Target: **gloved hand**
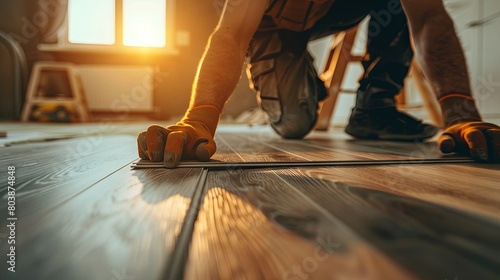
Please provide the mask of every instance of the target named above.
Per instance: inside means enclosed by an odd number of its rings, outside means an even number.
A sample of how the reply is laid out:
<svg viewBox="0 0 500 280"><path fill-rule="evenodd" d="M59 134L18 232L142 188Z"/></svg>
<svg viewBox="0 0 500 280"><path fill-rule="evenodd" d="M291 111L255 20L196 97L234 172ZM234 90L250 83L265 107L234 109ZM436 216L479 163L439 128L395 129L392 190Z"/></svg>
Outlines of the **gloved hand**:
<svg viewBox="0 0 500 280"><path fill-rule="evenodd" d="M141 159L148 159L155 162L163 161L167 168L173 168L177 166L181 159L196 159L202 161L208 161L212 155L216 152L216 145L213 139L220 115L220 111L216 107L209 105L203 105L189 109L184 118L175 125L165 127L157 125L152 125L145 131L140 133L138 137L138 152Z"/></svg>
<svg viewBox="0 0 500 280"><path fill-rule="evenodd" d="M439 148L444 153L453 153L453 152L472 157L474 159L480 161L487 161L491 162L500 160L500 127L494 124L478 121L472 122L464 122L453 125L445 129L438 141Z"/></svg>

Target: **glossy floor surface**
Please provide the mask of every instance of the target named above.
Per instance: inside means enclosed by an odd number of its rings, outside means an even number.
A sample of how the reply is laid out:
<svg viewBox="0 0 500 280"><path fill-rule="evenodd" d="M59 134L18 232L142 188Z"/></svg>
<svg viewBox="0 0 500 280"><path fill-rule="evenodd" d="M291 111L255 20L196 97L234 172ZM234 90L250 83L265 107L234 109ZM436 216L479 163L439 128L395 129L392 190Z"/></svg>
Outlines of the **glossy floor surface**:
<svg viewBox="0 0 500 280"><path fill-rule="evenodd" d="M500 279L500 165L452 162L463 158L452 156L444 157L437 151L435 143L403 143L352 140L340 132L314 133L299 141L280 140L268 127L222 126L217 135L218 152L213 162L230 164L216 167L210 165L169 170L161 168L131 169L137 160L135 135L144 127L140 125L112 125L105 129L98 125L31 125L3 125L9 136L0 141L0 185L2 226L0 230L1 279L276 279ZM15 166L16 210L16 273L7 272L9 230L5 225L7 216L8 166ZM312 166L280 167L265 166L272 163L312 163ZM350 162L350 165L313 166L320 161ZM387 160L396 161L389 164L375 164Z"/></svg>

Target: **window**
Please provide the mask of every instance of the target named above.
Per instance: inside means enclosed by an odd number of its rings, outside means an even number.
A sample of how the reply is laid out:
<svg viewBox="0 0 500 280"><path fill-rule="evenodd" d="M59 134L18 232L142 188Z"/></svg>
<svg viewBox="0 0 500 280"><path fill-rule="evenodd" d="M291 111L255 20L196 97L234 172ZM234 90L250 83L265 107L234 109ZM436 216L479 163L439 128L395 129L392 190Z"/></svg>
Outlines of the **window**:
<svg viewBox="0 0 500 280"><path fill-rule="evenodd" d="M113 45L115 42L115 0L87 0L83 1L79 0L70 0L68 7L68 40L70 43L93 44Z"/></svg>
<svg viewBox="0 0 500 280"><path fill-rule="evenodd" d="M165 0L123 0L123 44L127 46L142 46L161 47L165 46L166 36L166 4Z"/></svg>
<svg viewBox="0 0 500 280"><path fill-rule="evenodd" d="M154 47L158 48L172 46L168 36L172 29L171 25L172 21L173 10L169 5L172 0L69 0L68 11L68 43L75 44L106 45L138 47Z"/></svg>

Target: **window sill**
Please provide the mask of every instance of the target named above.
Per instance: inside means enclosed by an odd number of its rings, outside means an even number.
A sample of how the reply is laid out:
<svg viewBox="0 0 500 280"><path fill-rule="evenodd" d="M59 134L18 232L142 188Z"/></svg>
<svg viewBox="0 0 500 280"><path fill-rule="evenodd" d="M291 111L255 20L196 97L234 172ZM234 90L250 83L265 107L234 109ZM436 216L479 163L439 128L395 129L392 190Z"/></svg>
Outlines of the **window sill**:
<svg viewBox="0 0 500 280"><path fill-rule="evenodd" d="M38 44L37 48L40 51L48 52L71 53L84 53L115 54L125 54L129 55L136 54L165 55L177 55L180 53L177 49L170 47L155 48L151 47L132 47L118 46L96 45L90 45L68 44L61 45L57 44Z"/></svg>

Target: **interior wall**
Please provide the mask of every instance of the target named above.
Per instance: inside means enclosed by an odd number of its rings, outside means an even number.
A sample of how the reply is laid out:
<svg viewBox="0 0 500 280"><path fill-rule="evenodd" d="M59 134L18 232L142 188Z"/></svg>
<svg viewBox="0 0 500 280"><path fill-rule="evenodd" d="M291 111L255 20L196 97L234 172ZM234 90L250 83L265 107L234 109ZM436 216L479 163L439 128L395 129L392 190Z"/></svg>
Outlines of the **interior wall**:
<svg viewBox="0 0 500 280"><path fill-rule="evenodd" d="M481 0L483 15L482 13L482 18L487 18L492 17L490 21L486 22L483 26L481 35L482 37L482 46L480 59L482 60L481 69L481 76L475 81L475 87L478 92L477 98L479 98L483 115L491 115L492 118L500 118L500 56L499 52L500 48L500 39L499 35L500 25L500 1L496 0Z"/></svg>

